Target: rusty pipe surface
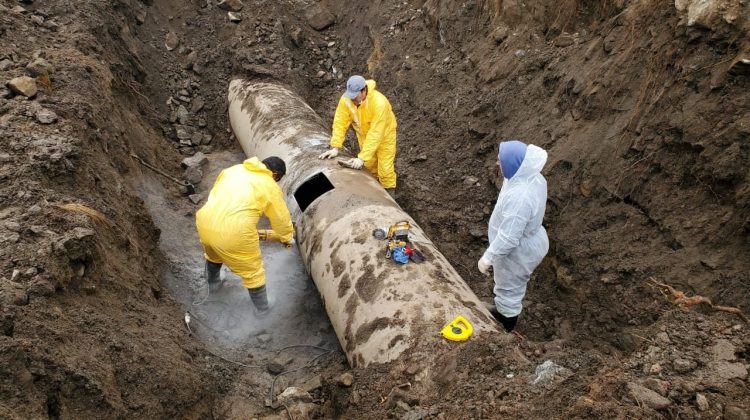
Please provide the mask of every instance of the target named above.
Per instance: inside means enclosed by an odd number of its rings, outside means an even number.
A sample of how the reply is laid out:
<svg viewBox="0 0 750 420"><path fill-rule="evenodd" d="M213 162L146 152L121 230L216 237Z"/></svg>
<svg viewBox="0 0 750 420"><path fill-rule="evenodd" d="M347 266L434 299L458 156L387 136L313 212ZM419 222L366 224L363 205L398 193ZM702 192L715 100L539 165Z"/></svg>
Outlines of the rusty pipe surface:
<svg viewBox="0 0 750 420"><path fill-rule="evenodd" d="M234 80L229 87L229 113L231 126L246 155L259 157L278 156L286 162L287 173L280 183L297 229L297 242L305 265L321 295L328 315L351 366L358 367L395 360L406 353L417 360L432 357L459 344L446 341L438 332L460 314L472 323L474 330L473 341L484 334L498 331L497 324L465 282L418 225L387 193L370 173L340 167L334 160L320 160L316 156L328 148L330 135L322 120L299 96L278 85ZM408 221L412 226L409 237L427 257L425 262L402 265L385 258L386 242L372 237L374 228L385 228L398 221ZM323 178L330 183L329 189L316 198L303 211L305 197L315 196L315 186Z"/></svg>

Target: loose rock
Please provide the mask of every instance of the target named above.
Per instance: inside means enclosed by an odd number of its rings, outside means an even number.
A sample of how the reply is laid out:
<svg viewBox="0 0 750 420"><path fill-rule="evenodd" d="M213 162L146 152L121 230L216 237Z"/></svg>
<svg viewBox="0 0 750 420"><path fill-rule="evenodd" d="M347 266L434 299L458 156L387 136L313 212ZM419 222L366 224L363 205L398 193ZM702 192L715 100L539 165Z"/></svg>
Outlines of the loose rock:
<svg viewBox="0 0 750 420"><path fill-rule="evenodd" d="M183 168L198 167L205 165L209 162L207 158L203 153L199 152L194 155L190 157L186 158L182 160L181 165Z"/></svg>
<svg viewBox="0 0 750 420"><path fill-rule="evenodd" d="M11 69L13 66L14 65L12 61L8 59L3 59L1 60L0 61L0 71L5 71Z"/></svg>
<svg viewBox="0 0 750 420"><path fill-rule="evenodd" d="M205 103L202 99L198 98L196 98L192 103L191 107L190 112L194 114L198 112L204 108Z"/></svg>
<svg viewBox="0 0 750 420"><path fill-rule="evenodd" d="M670 385L669 382L661 380L654 378L649 378L643 383L646 387L658 393L663 396L665 396L668 394Z"/></svg>
<svg viewBox="0 0 750 420"><path fill-rule="evenodd" d="M659 410L667 407L672 404L670 400L649 389L631 382L627 384L630 396L640 403L642 403L655 410Z"/></svg>
<svg viewBox="0 0 750 420"><path fill-rule="evenodd" d="M309 393L313 391L322 387L322 379L321 375L317 375L312 378L305 382L305 383L302 387L303 390Z"/></svg>
<svg viewBox="0 0 750 420"><path fill-rule="evenodd" d="M36 112L35 116L37 121L42 124L51 124L57 122L58 116L53 111L45 108L42 108Z"/></svg>
<svg viewBox="0 0 750 420"><path fill-rule="evenodd" d="M266 367L269 373L273 375L277 375L284 371L284 366L278 363L272 363L269 363Z"/></svg>
<svg viewBox="0 0 750 420"><path fill-rule="evenodd" d="M352 374L348 372L344 372L346 373L341 374L338 379L338 383L346 387L350 387L353 383L354 378Z"/></svg>
<svg viewBox="0 0 750 420"><path fill-rule="evenodd" d="M189 140L191 138L191 134L183 127L177 127L175 131L177 139L181 141L185 140Z"/></svg>
<svg viewBox="0 0 750 420"><path fill-rule="evenodd" d="M467 176L463 178L463 183L466 185L472 185L476 184L479 180L477 177L471 176Z"/></svg>
<svg viewBox="0 0 750 420"><path fill-rule="evenodd" d="M730 405L725 408L724 413L724 420L750 420L750 414L745 410L737 406Z"/></svg>
<svg viewBox="0 0 750 420"><path fill-rule="evenodd" d="M0 301L5 305L12 305L23 306L28 304L28 296L22 285L17 283L3 281L0 285Z"/></svg>
<svg viewBox="0 0 750 420"><path fill-rule="evenodd" d="M570 35L566 34L562 34L555 39L554 44L556 47L560 47L562 48L567 47L574 44L575 42L574 38Z"/></svg>
<svg viewBox="0 0 750 420"><path fill-rule="evenodd" d="M237 23L242 21L242 14L240 13L232 12L228 12L228 18L230 22L232 22Z"/></svg>
<svg viewBox="0 0 750 420"><path fill-rule="evenodd" d="M191 137L190 140L191 144L196 146L201 144L203 137L202 133L196 131Z"/></svg>
<svg viewBox="0 0 750 420"><path fill-rule="evenodd" d="M188 167L185 171L184 176L185 180L190 183L194 185L198 184L202 181L203 173L200 168L196 167Z"/></svg>
<svg viewBox="0 0 750 420"><path fill-rule="evenodd" d="M492 36L496 44L501 44L508 36L510 31L509 28L505 27L501 27L497 29L493 32Z"/></svg>
<svg viewBox="0 0 750 420"><path fill-rule="evenodd" d="M239 0L222 0L217 3L217 7L223 10L234 12L239 12L243 7L243 3Z"/></svg>
<svg viewBox="0 0 750 420"><path fill-rule="evenodd" d="M721 361L712 366L714 371L717 373L720 378L727 380L736 379L745 380L748 376L748 372L747 368L744 364L740 363L732 363L724 361Z"/></svg>
<svg viewBox="0 0 750 420"><path fill-rule="evenodd" d="M7 221L4 223L4 227L9 230L13 232L20 232L22 228L20 224L20 223L13 221Z"/></svg>
<svg viewBox="0 0 750 420"><path fill-rule="evenodd" d="M296 27L290 31L290 38L295 47L301 47L304 41L302 28Z"/></svg>
<svg viewBox="0 0 750 420"><path fill-rule="evenodd" d="M693 370L697 367L697 363L695 361L683 359L684 358L679 358L672 361L673 368L676 372L681 373L685 373L689 372Z"/></svg>
<svg viewBox="0 0 750 420"><path fill-rule="evenodd" d="M317 31L322 31L335 23L335 16L318 3L315 3L305 11L305 18L310 26Z"/></svg>
<svg viewBox="0 0 750 420"><path fill-rule="evenodd" d="M46 28L53 32L56 32L58 29L59 25L55 22L50 20L46 20L43 25Z"/></svg>
<svg viewBox="0 0 750 420"><path fill-rule="evenodd" d="M708 410L709 406L708 400L707 399L703 394L697 393L696 396L696 407L697 405L699 411L704 411Z"/></svg>
<svg viewBox="0 0 750 420"><path fill-rule="evenodd" d="M8 84L8 87L15 93L25 96L29 98L33 97L37 94L38 90L36 82L33 78L26 76L23 76L12 79Z"/></svg>
<svg viewBox="0 0 750 420"><path fill-rule="evenodd" d="M179 43L179 40L176 33L175 33L171 31L166 35L165 40L165 46L167 50L171 51L178 47Z"/></svg>
<svg viewBox="0 0 750 420"><path fill-rule="evenodd" d="M176 112L176 118L180 125L181 124L187 124L189 120L189 113L187 109L182 105L179 105Z"/></svg>
<svg viewBox="0 0 750 420"><path fill-rule="evenodd" d="M26 66L27 70L31 76L36 77L43 75L48 75L53 73L54 69L52 65L46 60L42 58L37 58Z"/></svg>
<svg viewBox="0 0 750 420"><path fill-rule="evenodd" d="M717 360L725 360L730 361L735 359L736 348L732 343L727 340L723 339L719 339L716 343L712 348L712 352L714 356Z"/></svg>
<svg viewBox="0 0 750 420"><path fill-rule="evenodd" d="M36 277L32 279L27 289L27 293L31 296L52 296L55 292L55 287L48 281L40 277Z"/></svg>
<svg viewBox="0 0 750 420"><path fill-rule="evenodd" d="M201 194L192 194L188 196L189 199L192 203L197 205L198 204L203 200L203 195Z"/></svg>
<svg viewBox="0 0 750 420"><path fill-rule="evenodd" d="M288 406L300 402L307 403L312 402L312 398L310 394L296 387L289 387L284 390L278 397L278 401L282 404Z"/></svg>

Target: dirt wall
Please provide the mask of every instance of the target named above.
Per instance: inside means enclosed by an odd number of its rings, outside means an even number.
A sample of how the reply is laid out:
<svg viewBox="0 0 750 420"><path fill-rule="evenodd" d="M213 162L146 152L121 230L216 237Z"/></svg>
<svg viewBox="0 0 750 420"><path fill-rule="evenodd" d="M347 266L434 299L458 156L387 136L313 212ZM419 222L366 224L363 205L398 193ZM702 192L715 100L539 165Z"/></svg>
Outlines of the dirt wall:
<svg viewBox="0 0 750 420"><path fill-rule="evenodd" d="M0 338L0 411L3 418L78 418L135 416L146 417L172 417L205 410L213 392L212 381L199 357L200 349L188 336L174 302L161 288L161 258L157 246L159 234L127 180L138 168L128 154L136 152L150 159L171 157L175 153L163 144L151 143L158 137L139 114L137 101L150 102L139 96L133 87L143 70L120 35L125 15L116 10L132 5L63 2L27 5L24 11L10 11L20 3L4 1L0 21L3 30L0 54L9 64L2 71L2 80L32 74L39 90L31 99L21 94L5 95L0 101L3 162L0 189L2 200L2 285L0 293L4 334Z"/></svg>

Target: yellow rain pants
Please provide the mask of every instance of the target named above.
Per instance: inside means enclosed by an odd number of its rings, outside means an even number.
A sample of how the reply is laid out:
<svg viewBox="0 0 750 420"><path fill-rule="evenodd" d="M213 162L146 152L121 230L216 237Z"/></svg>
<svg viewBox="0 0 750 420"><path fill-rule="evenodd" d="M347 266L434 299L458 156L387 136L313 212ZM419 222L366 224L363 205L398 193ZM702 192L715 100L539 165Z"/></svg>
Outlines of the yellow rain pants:
<svg viewBox="0 0 750 420"><path fill-rule="evenodd" d="M196 226L206 259L211 262L226 264L229 269L242 278L245 288L256 288L265 285L265 274L260 249L258 234L256 226L261 216L265 215L269 220L272 228L279 236L281 242L290 242L293 236L293 228L290 215L283 198L283 194L272 174L256 156L222 171L215 182L206 203L196 214Z"/></svg>
<svg viewBox="0 0 750 420"><path fill-rule="evenodd" d="M365 168L375 176L384 188L395 188L397 181L394 164L396 153L396 136L397 122L388 99L376 89L376 81L367 79L368 93L366 99L358 107L349 99L343 96L340 99L335 112L332 131L331 148L342 148L347 130L351 125L357 136L360 151L357 157L364 161Z"/></svg>

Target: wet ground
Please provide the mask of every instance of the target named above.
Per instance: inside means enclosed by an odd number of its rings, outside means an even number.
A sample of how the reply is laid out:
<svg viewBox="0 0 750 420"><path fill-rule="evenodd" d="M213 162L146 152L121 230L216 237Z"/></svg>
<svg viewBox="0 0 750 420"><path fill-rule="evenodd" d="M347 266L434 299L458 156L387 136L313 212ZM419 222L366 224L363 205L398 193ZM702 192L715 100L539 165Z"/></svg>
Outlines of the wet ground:
<svg viewBox="0 0 750 420"><path fill-rule="evenodd" d="M242 364L257 366L265 372L269 363L280 363L274 374L299 367L315 356L328 352L340 352L339 343L328 319L316 288L306 271L296 247L288 249L275 242L260 242L266 274L267 288L271 312L263 317L257 315L249 296L239 277L223 266L221 271L222 285L216 292L209 294L203 271L205 262L195 227L194 214L206 200L194 205L180 197L176 199L170 189L164 187L164 178L146 171L143 178L136 180L136 187L161 233L159 247L168 262L164 275L164 283L169 293L179 301L185 311L190 331L217 356ZM245 158L241 152L224 151L212 154L208 164L204 169L204 177L196 192L207 197L214 180L224 168L240 163ZM312 375L308 372L299 372L296 377L301 380ZM270 226L264 217L257 226L264 228ZM283 357L279 357L279 350L285 350Z"/></svg>

